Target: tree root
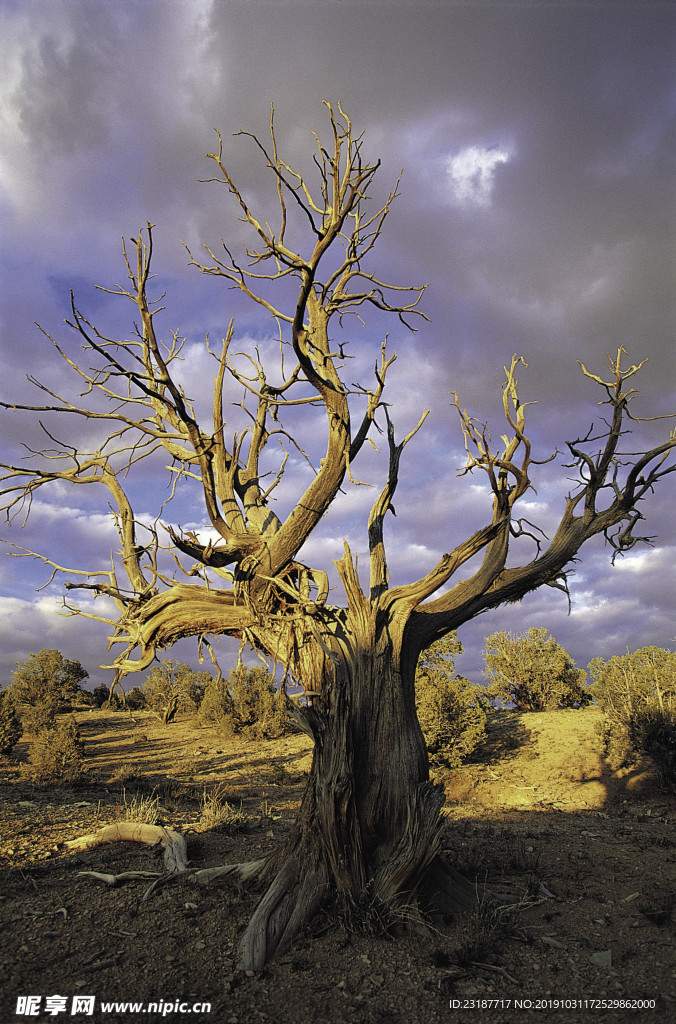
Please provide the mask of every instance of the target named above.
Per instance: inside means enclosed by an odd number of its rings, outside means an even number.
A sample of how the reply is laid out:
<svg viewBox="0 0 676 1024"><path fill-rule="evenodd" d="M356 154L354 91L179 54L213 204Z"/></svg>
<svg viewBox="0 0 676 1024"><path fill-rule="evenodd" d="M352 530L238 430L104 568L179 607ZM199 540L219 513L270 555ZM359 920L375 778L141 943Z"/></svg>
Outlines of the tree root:
<svg viewBox="0 0 676 1024"><path fill-rule="evenodd" d="M158 872L131 870L133 871L126 871L116 875L115 874L93 871L79 871L78 876L88 876L104 882L109 886L113 887L125 881L143 878L159 878L163 876Z"/></svg>
<svg viewBox="0 0 676 1024"><path fill-rule="evenodd" d="M257 860L196 870L191 872L192 879L200 884L206 885L219 878L229 881L236 881L244 883L251 881L258 877L267 863L266 859Z"/></svg>
<svg viewBox="0 0 676 1024"><path fill-rule="evenodd" d="M403 911L412 910L411 920L421 921L420 911L453 913L471 906L476 900L475 888L446 863L440 853L439 794L433 786L421 786L411 807L408 827L390 856L373 877L372 892L379 904ZM287 949L307 922L314 916L329 889L329 871L316 857L300 857L297 850L283 861L260 901L246 929L240 945L238 968L259 972L271 958ZM66 843L69 851L77 851L116 841L128 841L163 845L166 873L129 871L117 875L91 871L78 872L113 886L129 879L153 877L154 881L143 895L144 900L159 886L181 877L189 877L200 884L208 884L217 879L245 883L260 879L269 864L268 858L196 870L189 869L185 837L172 829L135 822L120 822Z"/></svg>
<svg viewBox="0 0 676 1024"><path fill-rule="evenodd" d="M164 863L167 870L164 875L156 872L130 871L116 875L97 872L79 872L103 881L112 886L133 878L154 877L154 880L142 896L146 900L156 888L188 872L187 844L184 836L172 829L143 823L126 821L103 827L98 832L65 842L66 847L73 852L116 841L131 841L153 846L159 843L164 847Z"/></svg>
<svg viewBox="0 0 676 1024"><path fill-rule="evenodd" d="M242 970L260 971L268 960L287 949L302 928L313 916L326 893L328 882L326 870L322 867L308 871L299 881L300 869L297 859L291 855L282 865L257 907L247 927L240 946L240 957L238 965Z"/></svg>

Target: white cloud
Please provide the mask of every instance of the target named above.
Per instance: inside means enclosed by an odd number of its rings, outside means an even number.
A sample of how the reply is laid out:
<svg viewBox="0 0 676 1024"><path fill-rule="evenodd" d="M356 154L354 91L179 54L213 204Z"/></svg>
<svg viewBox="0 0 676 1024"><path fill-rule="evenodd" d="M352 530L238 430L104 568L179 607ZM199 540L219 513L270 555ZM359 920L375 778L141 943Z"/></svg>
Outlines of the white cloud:
<svg viewBox="0 0 676 1024"><path fill-rule="evenodd" d="M659 571L663 572L668 565L673 562L673 552L663 546L655 549L643 550L636 554L628 555L622 558L618 558L615 563L615 568L620 572L636 574L650 574Z"/></svg>
<svg viewBox="0 0 676 1024"><path fill-rule="evenodd" d="M485 207L491 203L496 168L501 164L506 163L512 158L510 153L497 147L483 148L469 145L447 160L447 171L455 201L461 205L470 205Z"/></svg>

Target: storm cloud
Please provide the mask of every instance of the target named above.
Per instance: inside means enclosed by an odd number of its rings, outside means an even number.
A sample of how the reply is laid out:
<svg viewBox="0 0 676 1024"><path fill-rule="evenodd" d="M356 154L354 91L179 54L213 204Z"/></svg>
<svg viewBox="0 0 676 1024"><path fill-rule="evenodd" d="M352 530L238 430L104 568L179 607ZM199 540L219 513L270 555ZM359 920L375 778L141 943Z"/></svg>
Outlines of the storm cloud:
<svg viewBox="0 0 676 1024"><path fill-rule="evenodd" d="M201 347L207 332L219 339L234 315L238 339L272 343L273 325L239 296L189 268L181 239L197 252L202 243L241 246L244 233L223 187L198 181L212 173L203 157L223 135L225 162L255 207L274 216L275 189L256 149L239 129L266 135L273 101L280 151L290 163L310 171L314 139L328 124L322 100L341 102L364 137L367 155L382 159L375 199L386 194L403 170L400 191L373 262L382 276L400 283L429 283L417 334L378 318L345 326L354 375L367 385L385 330L397 355L388 390L399 437L411 430L426 407L431 416L404 454L396 520L390 516L386 534L394 582L425 573L445 550L483 523L491 502L478 477L457 477L465 455L449 392L500 435L502 368L516 351L528 362L520 377L540 458L585 433L600 411L596 389L580 374L578 359L598 373L609 353L624 345L633 361L646 358L635 414L660 416L674 410L674 196L676 21L671 3L390 2L185 0L165 2L7 1L0 5L2 296L3 401L37 402L25 374L34 374L56 390L67 387L67 370L34 322L77 350L62 322L69 312L69 288L86 314L121 335L130 331L132 316L122 301L94 289L122 280L120 237L134 235L148 220L155 224L155 272L166 297L162 325L187 337L186 387L200 404L212 370ZM652 549L636 549L612 566L602 540L583 550L571 581L572 613L563 594L547 589L468 624L460 634L466 649L458 670L480 680L482 639L493 630L547 626L582 668L591 658L674 641L676 527L673 483L645 502L642 534L656 538ZM1 559L0 682L6 683L15 661L44 646L56 646L85 664L93 678L106 679L105 626L55 615L61 591L43 567L26 558ZM77 568L104 565L116 538L95 497L60 489L42 495L26 525L3 529L3 538ZM348 487L309 545L305 557L339 558L345 537L356 551L366 551L365 523L374 488ZM570 481L560 458L538 474L529 516L548 531L560 514ZM38 424L20 413L3 413L4 461L16 461L17 444L39 444ZM153 519L166 493L159 469L135 495L140 515ZM287 507L309 467L298 457L278 491L279 508ZM666 436L668 423L648 423L630 444ZM382 485L382 465L375 456L361 471ZM205 523L202 510L185 506L182 525Z"/></svg>

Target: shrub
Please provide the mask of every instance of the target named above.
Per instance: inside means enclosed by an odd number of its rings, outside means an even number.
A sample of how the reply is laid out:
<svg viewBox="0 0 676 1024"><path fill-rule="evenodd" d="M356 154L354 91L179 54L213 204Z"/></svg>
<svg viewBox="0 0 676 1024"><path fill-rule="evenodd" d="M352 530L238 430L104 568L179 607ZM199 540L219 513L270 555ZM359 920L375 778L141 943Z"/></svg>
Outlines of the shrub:
<svg viewBox="0 0 676 1024"><path fill-rule="evenodd" d="M126 700L127 706L131 711L144 709L147 705L146 696L139 686L134 686L126 695Z"/></svg>
<svg viewBox="0 0 676 1024"><path fill-rule="evenodd" d="M270 673L263 665L248 669L242 665L230 672L227 682L232 696L234 725L236 731L252 739L275 738L283 734L285 730L285 713Z"/></svg>
<svg viewBox="0 0 676 1024"><path fill-rule="evenodd" d="M144 695L147 707L167 724L172 721L178 712L195 712L201 703L204 689L213 677L208 672L195 672L186 664L180 664L170 659L166 659L149 674L144 686Z"/></svg>
<svg viewBox="0 0 676 1024"><path fill-rule="evenodd" d="M676 653L658 647L648 646L620 657L616 656L606 661L597 657L589 664L589 671L593 681L591 692L605 712L604 735L606 754L616 767L644 755L650 757L654 764L661 784L664 788L676 790Z"/></svg>
<svg viewBox="0 0 676 1024"><path fill-rule="evenodd" d="M619 718L626 718L637 709L664 706L665 697L670 701L676 698L676 653L654 646L648 646L622 656L615 656L606 661L598 657L588 665L589 673L593 681L590 692L606 713Z"/></svg>
<svg viewBox="0 0 676 1024"><path fill-rule="evenodd" d="M242 665L231 671L226 679L216 679L212 677L205 688L197 718L200 725L217 727L226 737L238 733L254 739L274 738L283 734L286 725L285 713L271 675L265 667L248 668Z"/></svg>
<svg viewBox="0 0 676 1024"><path fill-rule="evenodd" d="M505 632L496 632L487 638L485 651L486 675L489 681L486 693L496 703L510 702L520 711L542 711L554 709L583 707L591 703L592 699L589 689L584 686L586 672L577 669L569 655L544 628L532 627L523 636Z"/></svg>
<svg viewBox="0 0 676 1024"><path fill-rule="evenodd" d="M100 684L94 688L92 692L92 696L96 707L100 708L108 701L110 694L109 687L104 684Z"/></svg>
<svg viewBox="0 0 676 1024"><path fill-rule="evenodd" d="M450 767L457 767L470 755L485 735L487 701L482 691L465 678L455 675L453 656L462 652L462 645L452 633L424 651L416 673L416 709L428 750L435 760L443 763Z"/></svg>
<svg viewBox="0 0 676 1024"><path fill-rule="evenodd" d="M40 784L65 784L78 781L84 773L83 758L84 746L73 718L69 718L51 729L44 729L36 738L29 752L29 762L23 772L30 781Z"/></svg>
<svg viewBox="0 0 676 1024"><path fill-rule="evenodd" d="M644 709L634 712L631 716L628 723L629 740L633 748L649 756L653 762L662 788L676 791L676 706L670 707Z"/></svg>
<svg viewBox="0 0 676 1024"><path fill-rule="evenodd" d="M44 701L33 706L26 707L22 714L23 725L27 732L36 737L45 731L54 729L56 725L56 715L58 708L58 704L54 699Z"/></svg>
<svg viewBox="0 0 676 1024"><path fill-rule="evenodd" d="M39 652L31 654L24 664L18 664L13 674L11 689L17 705L21 709L47 702L70 702L80 691L80 684L89 675L78 661L65 659L59 650L51 649L43 649Z"/></svg>
<svg viewBox="0 0 676 1024"><path fill-rule="evenodd" d="M204 694L197 713L197 721L200 726L217 728L224 736L229 737L235 734L234 702L228 686L228 682L222 677L212 678L205 687Z"/></svg>
<svg viewBox="0 0 676 1024"><path fill-rule="evenodd" d="M0 691L0 754L9 754L14 746L19 740L23 733L23 726L8 691Z"/></svg>

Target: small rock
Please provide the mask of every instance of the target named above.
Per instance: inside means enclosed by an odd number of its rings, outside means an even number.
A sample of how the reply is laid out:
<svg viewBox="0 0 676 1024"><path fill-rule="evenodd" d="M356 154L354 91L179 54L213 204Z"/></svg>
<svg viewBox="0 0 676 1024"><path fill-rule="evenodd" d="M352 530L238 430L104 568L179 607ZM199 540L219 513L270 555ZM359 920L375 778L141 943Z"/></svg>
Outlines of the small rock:
<svg viewBox="0 0 676 1024"><path fill-rule="evenodd" d="M590 962L596 966L604 968L608 968L612 967L612 954L610 949L592 953L590 957Z"/></svg>
<svg viewBox="0 0 676 1024"><path fill-rule="evenodd" d="M544 935L546 936L542 936L542 941L543 943L552 947L562 949L566 949L567 947L552 936Z"/></svg>

